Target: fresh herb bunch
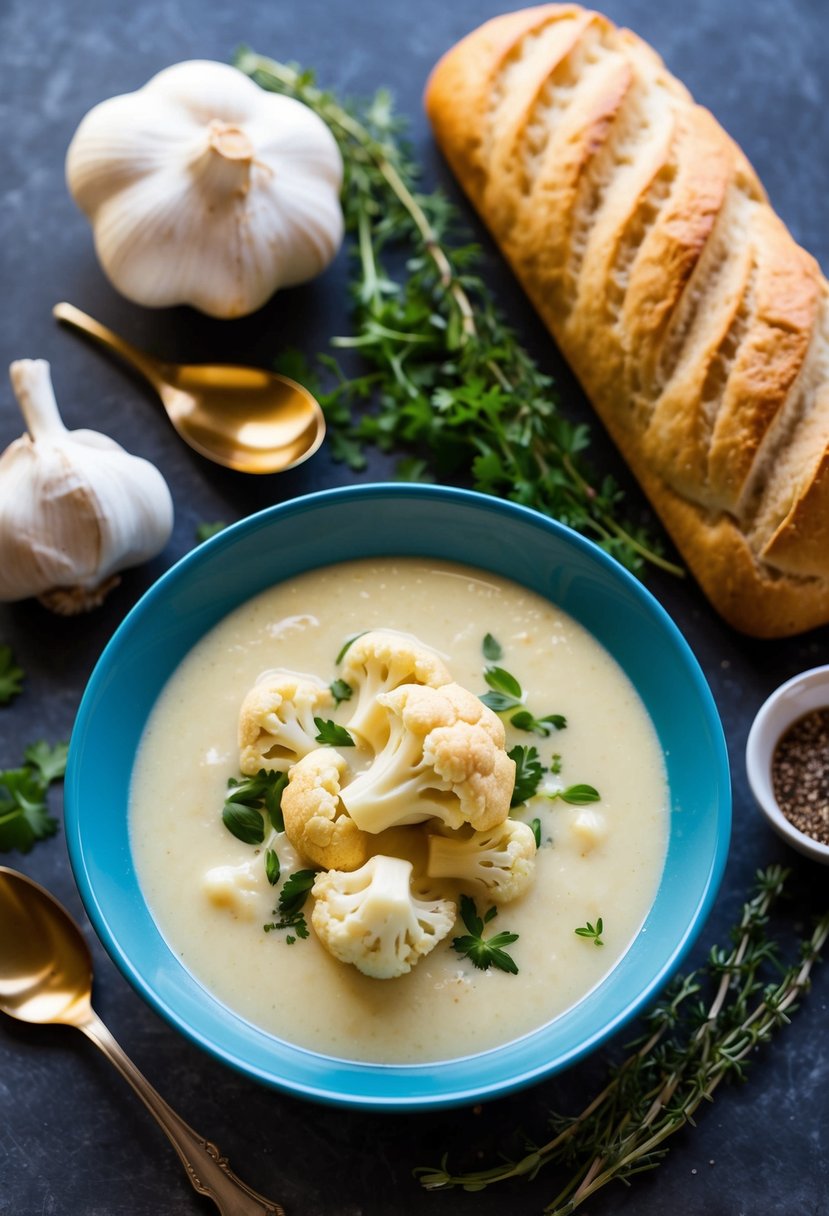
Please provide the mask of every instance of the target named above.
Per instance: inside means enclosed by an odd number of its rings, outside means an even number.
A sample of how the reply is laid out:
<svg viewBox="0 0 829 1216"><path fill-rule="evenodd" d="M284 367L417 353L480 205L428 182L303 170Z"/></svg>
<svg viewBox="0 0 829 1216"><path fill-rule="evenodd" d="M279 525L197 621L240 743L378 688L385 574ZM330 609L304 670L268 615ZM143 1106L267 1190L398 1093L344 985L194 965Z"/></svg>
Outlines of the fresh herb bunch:
<svg viewBox="0 0 829 1216"><path fill-rule="evenodd" d="M622 493L610 476L597 480L584 461L590 430L563 417L551 378L540 370L505 322L479 272L481 253L475 245L457 243L458 213L441 192L423 193L417 189L418 171L406 145L388 93L380 90L367 105L342 104L330 93L318 89L310 72L241 50L235 64L264 88L303 101L327 123L340 147L346 171L342 196L347 229L355 240L358 265L354 287L356 334L333 340L336 347L358 351L368 370L350 377L334 358L322 357L337 382L321 399L331 430L332 453L356 469L365 467L364 443L373 443L385 450L406 447L415 453L399 473L409 480L455 477L471 482L475 489L528 505L583 532L636 573L646 560L679 574L641 527L620 520ZM403 263L397 278L389 270L388 262ZM371 399L375 409L359 409Z"/></svg>
<svg viewBox="0 0 829 1216"><path fill-rule="evenodd" d="M545 1210L553 1216L568 1216L606 1184L655 1168L668 1153L667 1138L688 1124L703 1101L710 1100L724 1078L744 1079L755 1048L786 1023L807 988L811 971L829 937L829 912L818 921L810 937L801 943L799 957L784 968L767 928L769 910L782 892L787 872L775 865L757 874L757 892L744 906L730 948L713 948L703 967L675 981L647 1019L647 1032L632 1046L635 1050L612 1073L607 1085L578 1116L551 1115L552 1139L540 1145L529 1145L525 1156L504 1160L492 1168L459 1174L449 1172L446 1157L438 1168L424 1167L416 1171L422 1185L431 1191L459 1187L473 1192L513 1177L534 1178L544 1166L555 1164L563 1168L566 1183Z"/></svg>

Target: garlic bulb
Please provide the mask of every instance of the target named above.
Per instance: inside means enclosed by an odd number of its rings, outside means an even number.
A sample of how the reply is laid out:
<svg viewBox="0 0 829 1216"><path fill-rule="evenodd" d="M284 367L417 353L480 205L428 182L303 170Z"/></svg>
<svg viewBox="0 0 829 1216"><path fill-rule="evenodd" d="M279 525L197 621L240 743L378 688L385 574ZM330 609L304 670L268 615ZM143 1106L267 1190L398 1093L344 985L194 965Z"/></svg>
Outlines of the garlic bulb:
<svg viewBox="0 0 829 1216"><path fill-rule="evenodd" d="M83 118L67 153L67 181L73 197L92 223L98 258L115 287L132 301L152 307L188 303L215 317L238 317L261 307L278 287L298 284L320 273L333 258L343 238L343 220L339 200L343 164L335 140L325 123L300 101L263 91L236 68L215 61L187 61L165 69L136 92L102 101Z"/></svg>
<svg viewBox="0 0 829 1216"><path fill-rule="evenodd" d="M19 360L10 366L10 377L29 432L12 443L0 457L0 600L13 601L35 596L56 613L69 615L96 607L119 581L116 572L154 557L167 543L173 526L173 503L164 477L150 462L130 454L109 437L91 430L67 430L60 418L51 383L49 364L43 360Z"/></svg>

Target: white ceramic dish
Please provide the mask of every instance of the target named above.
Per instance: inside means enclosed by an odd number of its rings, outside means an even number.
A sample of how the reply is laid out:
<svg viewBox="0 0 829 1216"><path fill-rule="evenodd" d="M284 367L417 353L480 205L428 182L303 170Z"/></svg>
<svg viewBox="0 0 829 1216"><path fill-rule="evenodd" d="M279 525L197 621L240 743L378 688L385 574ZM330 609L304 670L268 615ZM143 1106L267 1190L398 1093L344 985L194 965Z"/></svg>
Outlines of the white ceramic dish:
<svg viewBox="0 0 829 1216"><path fill-rule="evenodd" d="M829 845L823 844L798 829L785 817L774 796L772 782L772 759L777 742L795 721L813 710L829 706L829 664L799 673L777 688L764 703L756 715L747 740L746 765L749 784L758 806L771 826L785 841L802 854L829 866Z"/></svg>

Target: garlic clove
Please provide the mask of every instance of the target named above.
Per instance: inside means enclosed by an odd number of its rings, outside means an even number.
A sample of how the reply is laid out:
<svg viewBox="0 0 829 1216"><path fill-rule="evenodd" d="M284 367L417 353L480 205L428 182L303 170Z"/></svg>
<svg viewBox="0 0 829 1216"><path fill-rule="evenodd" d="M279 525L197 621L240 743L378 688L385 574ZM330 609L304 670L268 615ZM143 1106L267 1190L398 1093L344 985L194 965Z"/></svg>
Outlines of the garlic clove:
<svg viewBox="0 0 829 1216"><path fill-rule="evenodd" d="M68 615L95 607L118 582L117 572L155 556L166 545L173 527L172 497L162 475L150 462L131 454L107 436L88 430L68 431L61 420L51 384L49 364L42 360L21 360L11 364L10 375L29 433L12 443L0 457L0 600L15 601L37 595L52 610Z"/></svg>

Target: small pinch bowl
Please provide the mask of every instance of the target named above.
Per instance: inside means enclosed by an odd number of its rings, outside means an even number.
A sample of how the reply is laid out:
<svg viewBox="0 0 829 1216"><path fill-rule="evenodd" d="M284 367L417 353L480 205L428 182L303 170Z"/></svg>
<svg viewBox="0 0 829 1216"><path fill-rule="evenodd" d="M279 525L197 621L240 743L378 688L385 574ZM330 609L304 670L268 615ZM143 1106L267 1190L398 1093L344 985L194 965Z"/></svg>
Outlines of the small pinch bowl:
<svg viewBox="0 0 829 1216"><path fill-rule="evenodd" d="M101 656L85 691L72 735L65 789L65 823L71 863L87 912L110 955L138 992L181 1033L248 1077L301 1096L346 1107L409 1110L457 1105L494 1097L542 1079L592 1051L655 998L687 952L707 916L724 869L730 835L731 801L727 752L717 711L702 672L682 635L650 593L611 558L577 534L531 510L473 492L434 486L377 484L329 490L278 505L239 522L193 550L158 580L125 618ZM608 975L576 1005L535 1031L497 1048L434 1064L372 1065L301 1049L254 1026L209 993L181 963L158 929L137 879L131 855L127 809L132 768L146 720L168 678L193 645L228 613L265 588L312 569L353 558L417 556L456 561L501 575L553 601L594 635L628 674L652 719L664 754L670 792L668 845L664 869L655 899L636 939Z"/></svg>
<svg viewBox="0 0 829 1216"><path fill-rule="evenodd" d="M749 784L758 807L774 831L799 853L829 866L829 846L818 841L801 831L785 817L773 793L772 762L776 745L782 736L798 719L816 709L829 707L829 664L799 673L778 687L761 706L750 729L746 749L746 767Z"/></svg>

